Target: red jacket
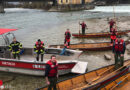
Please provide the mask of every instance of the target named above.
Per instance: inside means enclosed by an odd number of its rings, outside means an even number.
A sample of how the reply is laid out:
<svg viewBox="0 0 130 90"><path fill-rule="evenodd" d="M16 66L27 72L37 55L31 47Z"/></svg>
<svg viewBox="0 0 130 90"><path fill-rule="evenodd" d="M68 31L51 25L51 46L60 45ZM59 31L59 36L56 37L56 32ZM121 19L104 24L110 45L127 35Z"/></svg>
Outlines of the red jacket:
<svg viewBox="0 0 130 90"><path fill-rule="evenodd" d="M40 50L44 48L44 44L41 40L41 44L39 45L37 41L35 45L37 47L34 49L39 50Z"/></svg>
<svg viewBox="0 0 130 90"><path fill-rule="evenodd" d="M58 70L56 69L58 69L58 65L56 61L55 60L55 64L52 63L50 59L47 63L50 67L50 69L48 75L50 77L55 77L57 74Z"/></svg>
<svg viewBox="0 0 130 90"><path fill-rule="evenodd" d="M125 40L121 40L118 44L117 38L115 41L115 48L114 46L116 53L117 51L122 52L124 47L123 45L124 41Z"/></svg>
<svg viewBox="0 0 130 90"><path fill-rule="evenodd" d="M85 25L87 24L83 23L81 24L82 28L85 28L87 26Z"/></svg>
<svg viewBox="0 0 130 90"><path fill-rule="evenodd" d="M110 26L113 26L115 22L113 21L111 21L109 22Z"/></svg>

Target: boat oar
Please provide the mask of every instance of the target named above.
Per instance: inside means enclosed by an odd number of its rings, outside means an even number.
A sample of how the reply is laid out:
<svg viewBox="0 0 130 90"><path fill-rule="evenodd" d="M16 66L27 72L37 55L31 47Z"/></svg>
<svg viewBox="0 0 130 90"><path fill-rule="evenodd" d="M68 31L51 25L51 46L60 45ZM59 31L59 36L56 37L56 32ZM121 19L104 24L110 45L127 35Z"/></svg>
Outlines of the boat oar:
<svg viewBox="0 0 130 90"><path fill-rule="evenodd" d="M111 74L122 69L130 64L129 62L128 64L127 64L124 66L123 66L111 73L110 74ZM92 84L90 83L97 81L101 76L101 75L97 77L92 80L89 84L90 85ZM109 74L105 76L102 78L104 78L109 75Z"/></svg>
<svg viewBox="0 0 130 90"><path fill-rule="evenodd" d="M80 21L79 23L79 35L80 33Z"/></svg>

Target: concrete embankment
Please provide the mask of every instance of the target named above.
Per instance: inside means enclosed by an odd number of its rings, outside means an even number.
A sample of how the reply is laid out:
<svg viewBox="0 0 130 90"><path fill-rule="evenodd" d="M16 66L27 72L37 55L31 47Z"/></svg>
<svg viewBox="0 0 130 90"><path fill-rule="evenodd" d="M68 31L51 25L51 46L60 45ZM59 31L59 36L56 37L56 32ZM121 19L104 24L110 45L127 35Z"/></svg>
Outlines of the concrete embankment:
<svg viewBox="0 0 130 90"><path fill-rule="evenodd" d="M73 11L86 10L92 9L96 6L89 4L80 5L82 4L78 4L74 5L60 5L54 6L47 11L62 11L60 12L65 11Z"/></svg>

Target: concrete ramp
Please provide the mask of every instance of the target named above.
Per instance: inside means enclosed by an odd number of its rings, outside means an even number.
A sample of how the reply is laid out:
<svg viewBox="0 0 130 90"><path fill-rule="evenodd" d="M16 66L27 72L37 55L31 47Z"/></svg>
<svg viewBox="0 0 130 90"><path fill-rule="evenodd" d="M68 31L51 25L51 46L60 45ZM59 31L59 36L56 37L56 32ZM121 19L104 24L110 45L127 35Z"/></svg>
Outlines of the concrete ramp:
<svg viewBox="0 0 130 90"><path fill-rule="evenodd" d="M88 62L78 61L74 67L72 68L71 72L74 73L78 73L82 74L86 72Z"/></svg>

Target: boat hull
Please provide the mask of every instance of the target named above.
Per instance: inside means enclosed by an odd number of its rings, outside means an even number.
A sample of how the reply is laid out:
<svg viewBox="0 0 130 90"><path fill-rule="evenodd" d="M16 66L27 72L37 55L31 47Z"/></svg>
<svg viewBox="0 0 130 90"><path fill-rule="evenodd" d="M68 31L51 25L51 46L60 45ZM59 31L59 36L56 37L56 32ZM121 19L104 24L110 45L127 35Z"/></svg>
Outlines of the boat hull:
<svg viewBox="0 0 130 90"><path fill-rule="evenodd" d="M71 35L77 38L95 38L99 37L97 38L106 37L110 37L111 34L108 32L105 32L101 33L87 33L84 35L78 33L74 33ZM127 31L121 31L117 32L117 35L124 35L130 32L130 30L125 30Z"/></svg>
<svg viewBox="0 0 130 90"><path fill-rule="evenodd" d="M113 46L112 46L110 42L103 42L99 43L85 43L71 44L69 48L70 49L78 49L84 51L102 51L111 50ZM59 48L63 48L65 46L63 45L50 45L50 47L55 47L55 48L59 46L61 47ZM128 41L124 42L126 43L126 45L130 44L130 42Z"/></svg>
<svg viewBox="0 0 130 90"><path fill-rule="evenodd" d="M33 62L28 61L24 61L12 60L0 59L0 71L10 72L24 74L31 75L40 76L44 76L45 74L45 69L46 63L44 62L37 62L31 61ZM59 75L63 75L69 73L76 63L76 62L71 61L68 61L64 62L59 62L58 65L59 63L58 67L58 71Z"/></svg>
<svg viewBox="0 0 130 90"><path fill-rule="evenodd" d="M128 66L127 68L126 68L122 71L111 77L106 80L102 81L103 82L97 83L97 84L87 88L82 89L84 90L98 90L98 88L110 82L114 79L119 77L125 73L127 73L129 70Z"/></svg>
<svg viewBox="0 0 130 90"><path fill-rule="evenodd" d="M130 86L130 72L126 73L125 73L118 78L114 79L109 83L106 84L108 85L102 86L97 90L103 90L107 89L111 90L109 89L114 90L129 90L130 88L129 84Z"/></svg>

